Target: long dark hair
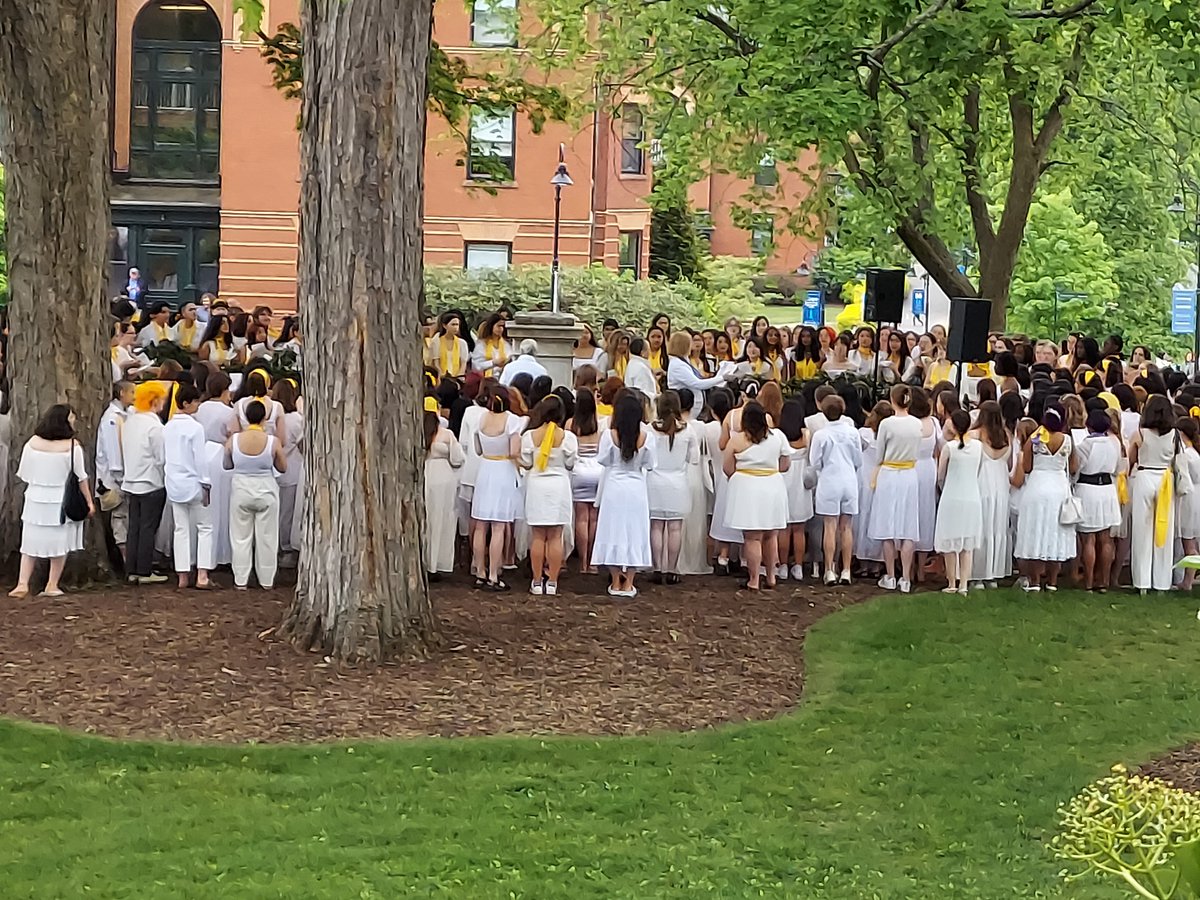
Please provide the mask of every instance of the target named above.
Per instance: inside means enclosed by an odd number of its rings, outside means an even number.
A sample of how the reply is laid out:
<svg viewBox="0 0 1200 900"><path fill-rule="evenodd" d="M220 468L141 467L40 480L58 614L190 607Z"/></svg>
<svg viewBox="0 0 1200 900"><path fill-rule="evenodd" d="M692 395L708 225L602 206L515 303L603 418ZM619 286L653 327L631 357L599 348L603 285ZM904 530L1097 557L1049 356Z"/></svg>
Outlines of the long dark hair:
<svg viewBox="0 0 1200 900"><path fill-rule="evenodd" d="M709 391L706 398L709 413L712 421L723 422L734 406L734 398L732 392L723 386Z"/></svg>
<svg viewBox="0 0 1200 900"><path fill-rule="evenodd" d="M75 431L68 420L73 411L68 404L55 404L49 408L38 423L34 431L35 435L45 440L63 440L75 438Z"/></svg>
<svg viewBox="0 0 1200 900"><path fill-rule="evenodd" d="M233 345L232 325L227 316L212 315L202 336L201 345L210 341L224 345L226 349L231 349ZM228 331L222 332L221 327L223 322L229 323L230 327Z"/></svg>
<svg viewBox="0 0 1200 900"><path fill-rule="evenodd" d="M815 329L811 326L801 326L799 333L800 339L792 348L793 359L798 362L807 361L820 362L820 352L819 339ZM801 341L806 334L810 336L809 344L806 348Z"/></svg>
<svg viewBox="0 0 1200 900"><path fill-rule="evenodd" d="M1000 404L992 399L979 404L976 428L983 437L986 444L994 450L998 450L1008 447L1010 442L1009 435L1006 429Z"/></svg>
<svg viewBox="0 0 1200 900"><path fill-rule="evenodd" d="M802 435L805 415L803 402L798 399L790 399L784 403L778 425L779 429L791 443L800 439Z"/></svg>
<svg viewBox="0 0 1200 900"><path fill-rule="evenodd" d="M1166 397L1159 394L1152 394L1147 399L1142 411L1140 423L1141 428L1155 431L1161 435L1167 435L1175 426L1176 416L1173 405Z"/></svg>
<svg viewBox="0 0 1200 900"><path fill-rule="evenodd" d="M633 459L637 452L643 413L642 403L633 393L626 393L615 400L612 418L612 429L616 432L622 459L626 461Z"/></svg>
<svg viewBox="0 0 1200 900"><path fill-rule="evenodd" d="M684 429L681 419L682 414L679 396L675 391L669 390L659 394L656 403L658 419L653 423L654 429L660 433L667 435L669 448L673 449L674 436Z"/></svg>
<svg viewBox="0 0 1200 900"><path fill-rule="evenodd" d="M742 407L741 429L751 443L758 444L766 438L768 430L767 414L764 408L755 401L749 401Z"/></svg>
<svg viewBox="0 0 1200 900"><path fill-rule="evenodd" d="M426 455L430 452L436 435L440 427L439 418L437 413L430 411L425 411L423 417L423 436Z"/></svg>
<svg viewBox="0 0 1200 900"><path fill-rule="evenodd" d="M565 410L561 399L552 393L541 399L530 411L528 421L525 432L532 432L546 423L551 422L561 426L565 420Z"/></svg>
<svg viewBox="0 0 1200 900"><path fill-rule="evenodd" d="M581 390L576 393L575 409L572 421L572 431L578 436L589 436L597 433L598 429L595 395L590 390Z"/></svg>

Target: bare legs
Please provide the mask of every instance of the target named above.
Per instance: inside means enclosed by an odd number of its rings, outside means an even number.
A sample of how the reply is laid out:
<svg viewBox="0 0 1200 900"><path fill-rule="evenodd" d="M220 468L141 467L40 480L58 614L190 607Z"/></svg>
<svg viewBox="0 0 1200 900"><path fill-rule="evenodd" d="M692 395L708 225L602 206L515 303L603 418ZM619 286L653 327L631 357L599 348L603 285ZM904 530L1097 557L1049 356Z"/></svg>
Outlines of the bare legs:
<svg viewBox="0 0 1200 900"><path fill-rule="evenodd" d="M637 592L634 583L636 571L613 566L609 566L610 586L609 590L611 594L631 596Z"/></svg>
<svg viewBox="0 0 1200 900"><path fill-rule="evenodd" d="M592 502L576 502L574 506L575 516L575 546L580 562L580 574L593 574L597 571L590 563L595 536L596 521L598 514L598 510Z"/></svg>
<svg viewBox="0 0 1200 900"><path fill-rule="evenodd" d="M22 554L20 559L18 584L8 596L17 598L25 596L30 592L29 583L33 575L38 559L27 555ZM65 564L65 556L49 558L49 576L43 593L52 594L58 594L61 590L59 584Z"/></svg>
<svg viewBox="0 0 1200 900"><path fill-rule="evenodd" d="M753 530L744 532L743 551L748 574L747 587L751 590L760 590L760 568L765 567L768 587L772 588L776 586L775 570L778 563L778 531Z"/></svg>
<svg viewBox="0 0 1200 900"><path fill-rule="evenodd" d="M1195 576L1195 570L1189 568L1183 570L1183 578L1180 586L1180 590L1185 591L1190 591L1193 587ZM1200 540L1193 538L1182 539L1183 548L1185 555L1195 555L1198 551L1198 546L1200 546Z"/></svg>
<svg viewBox="0 0 1200 900"><path fill-rule="evenodd" d="M678 562L682 544L682 536L683 520L651 520L651 546L654 571L666 574L677 574Z"/></svg>
<svg viewBox="0 0 1200 900"><path fill-rule="evenodd" d="M473 557L473 568L477 578L485 578L490 585L500 584L500 573L504 558L506 535L509 529L507 523L478 521L473 521L472 541Z"/></svg>
<svg viewBox="0 0 1200 900"><path fill-rule="evenodd" d="M973 564L973 549L954 552L945 552L943 557L948 586L944 591L948 593L966 593Z"/></svg>
<svg viewBox="0 0 1200 900"><path fill-rule="evenodd" d="M914 541L910 540L897 541L887 540L883 542L885 573L888 578L896 578L896 559L898 550L901 563L900 579L907 581L911 584L913 572L914 552Z"/></svg>
<svg viewBox="0 0 1200 900"><path fill-rule="evenodd" d="M807 544L806 523L790 523L788 527L778 532L778 561L781 566L788 566L789 557L791 558L794 566L800 567L801 575L805 559Z"/></svg>
<svg viewBox="0 0 1200 900"><path fill-rule="evenodd" d="M533 582L540 585L544 574L548 585L557 585L563 562L563 526L531 526L530 558Z"/></svg>

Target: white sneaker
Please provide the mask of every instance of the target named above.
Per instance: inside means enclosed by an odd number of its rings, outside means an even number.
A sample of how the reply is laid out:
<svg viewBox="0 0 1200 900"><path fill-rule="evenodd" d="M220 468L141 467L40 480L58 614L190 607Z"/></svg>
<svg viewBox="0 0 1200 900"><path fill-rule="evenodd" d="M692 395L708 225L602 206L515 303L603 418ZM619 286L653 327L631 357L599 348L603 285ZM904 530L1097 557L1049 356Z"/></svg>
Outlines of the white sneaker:
<svg viewBox="0 0 1200 900"><path fill-rule="evenodd" d="M796 564L791 567L790 574L792 579L796 581L802 581L804 577L804 567L800 564Z"/></svg>
<svg viewBox="0 0 1200 900"><path fill-rule="evenodd" d="M558 592L558 588L557 583L553 582L548 582L545 587L545 594L551 596L557 596Z"/></svg>
<svg viewBox="0 0 1200 900"><path fill-rule="evenodd" d="M787 580L789 573L789 568L784 564L776 566L775 572L777 580Z"/></svg>
<svg viewBox="0 0 1200 900"><path fill-rule="evenodd" d="M911 593L912 586L909 580L902 578L897 581L897 586L900 592L904 594L908 594Z"/></svg>
<svg viewBox="0 0 1200 900"><path fill-rule="evenodd" d="M895 590L897 586L897 580L892 576L884 575L877 583L879 587L885 590Z"/></svg>
<svg viewBox="0 0 1200 900"><path fill-rule="evenodd" d="M815 579L819 579L821 576L821 572L820 563L814 562L812 566L812 577Z"/></svg>
<svg viewBox="0 0 1200 900"><path fill-rule="evenodd" d="M841 585L852 585L852 578L850 570L848 569L842 571L839 580Z"/></svg>
<svg viewBox="0 0 1200 900"><path fill-rule="evenodd" d="M826 570L824 577L824 584L828 586L837 584L837 574L832 570Z"/></svg>
<svg viewBox="0 0 1200 900"><path fill-rule="evenodd" d="M543 582L539 581L532 581L530 588L530 595L540 596L545 594L544 589Z"/></svg>

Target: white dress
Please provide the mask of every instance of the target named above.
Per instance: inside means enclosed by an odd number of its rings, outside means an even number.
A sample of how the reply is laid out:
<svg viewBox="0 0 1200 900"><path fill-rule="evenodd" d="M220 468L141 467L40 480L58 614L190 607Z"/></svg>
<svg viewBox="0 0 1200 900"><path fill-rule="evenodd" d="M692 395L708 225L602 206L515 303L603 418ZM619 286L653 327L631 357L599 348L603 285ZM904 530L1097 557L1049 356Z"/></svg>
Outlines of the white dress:
<svg viewBox="0 0 1200 900"><path fill-rule="evenodd" d="M934 538L934 549L942 554L976 550L981 544L983 525L979 476L983 454L981 441L969 440L962 447L956 439L942 447L942 453L949 456L945 478L937 511Z"/></svg>
<svg viewBox="0 0 1200 900"><path fill-rule="evenodd" d="M465 460L465 455L458 441L451 435L448 440L435 440L425 461L424 499L426 512L425 553L426 570L431 573L441 572L448 573L454 569L457 518L455 506L458 489L458 473Z"/></svg>
<svg viewBox="0 0 1200 900"><path fill-rule="evenodd" d="M808 448L793 448L789 445L790 466L787 472L783 473L788 495L788 524L793 525L807 523L814 516L813 490L804 486L804 478L808 468Z"/></svg>
<svg viewBox="0 0 1200 900"><path fill-rule="evenodd" d="M1067 470L1072 451L1070 435L1064 435L1063 443L1055 453L1051 454L1045 445L1034 439L1032 471L1026 475L1018 518L1014 555L1019 559L1038 561L1062 562L1074 557L1076 550L1075 526L1059 524L1060 508L1070 492Z"/></svg>
<svg viewBox="0 0 1200 900"><path fill-rule="evenodd" d="M473 404L464 411L460 424L458 439L465 456L465 462L460 472L459 485L459 496L457 506L459 514L459 533L464 536L468 534L468 526L475 482L479 468L480 458L475 446L474 435L486 411L484 407Z"/></svg>
<svg viewBox="0 0 1200 900"><path fill-rule="evenodd" d="M922 439L922 421L910 416L895 415L879 424L877 450L881 461L876 478L868 532L870 539L878 541L917 541L920 536L920 486L916 468L916 460ZM889 466L889 462L907 466L902 468ZM898 445L898 452L893 452L891 448Z"/></svg>
<svg viewBox="0 0 1200 900"><path fill-rule="evenodd" d="M934 535L937 512L937 464L934 458L934 452L939 442L941 431L935 420L931 420L934 426L931 435L921 437L916 464L916 470L918 482L919 536L914 547L915 551L928 552L934 550Z"/></svg>
<svg viewBox="0 0 1200 900"><path fill-rule="evenodd" d="M1191 447L1185 447L1182 451L1194 488L1188 493L1178 498L1179 509L1177 514L1178 534L1181 539L1193 539L1200 538L1200 452Z"/></svg>
<svg viewBox="0 0 1200 900"><path fill-rule="evenodd" d="M743 540L742 532L728 525L727 518L728 490L729 479L723 472L723 452L719 445L723 423L714 421L704 424L705 450L710 461L714 491L714 502L709 534L712 540L723 543L741 544Z"/></svg>
<svg viewBox="0 0 1200 900"><path fill-rule="evenodd" d="M675 521L685 519L692 511L690 490L688 484L688 469L699 462L699 449L694 435L690 429L685 428L671 437L652 429L648 438L655 443L656 465L647 475L650 516L652 520Z"/></svg>
<svg viewBox="0 0 1200 900"><path fill-rule="evenodd" d="M696 458L688 465L686 476L687 488L690 499L689 511L683 522L680 554L677 565L677 572L682 575L700 575L711 574L712 568L709 562L707 545L708 533L708 508L709 496L705 486L705 468L710 464L704 452L704 424L689 420L687 426L697 449Z"/></svg>
<svg viewBox="0 0 1200 900"><path fill-rule="evenodd" d="M1075 453L1079 464L1075 494L1082 508L1082 519L1075 527L1078 532L1091 533L1106 531L1120 526L1122 517L1115 479L1121 460L1121 450L1117 437L1106 435L1085 437L1076 447ZM1089 476L1105 476L1109 476L1109 483L1105 485L1083 483L1083 479Z"/></svg>
<svg viewBox="0 0 1200 900"><path fill-rule="evenodd" d="M735 474L729 479L727 520L729 525L742 531L771 531L786 528L788 523L788 496L783 474L778 469L780 458L790 455L791 449L784 435L776 429L770 429L762 441L751 445L735 454L736 466Z"/></svg>
<svg viewBox="0 0 1200 900"><path fill-rule="evenodd" d="M596 501L604 469L598 462L599 441L592 443L591 438L599 436L587 435L588 442L581 442L576 435L577 447L577 457L574 467L570 473L572 496L573 502L592 504Z"/></svg>
<svg viewBox="0 0 1200 900"><path fill-rule="evenodd" d="M603 381L605 372L599 368L601 360L604 355L603 349L597 347L593 349L593 352L590 358L586 358L572 357L572 371L577 370L585 365L590 365L597 368L599 380Z"/></svg>
<svg viewBox="0 0 1200 900"><path fill-rule="evenodd" d="M573 498L570 472L577 463L579 449L576 434L564 430L561 444L551 449L545 469L539 471L536 465L539 447L534 442L532 432L523 433L521 440L521 466L526 469L525 480L524 520L529 526L544 527L569 526L573 524Z"/></svg>
<svg viewBox="0 0 1200 900"><path fill-rule="evenodd" d="M1173 428L1165 435L1146 429L1139 429L1142 444L1138 449L1137 471L1131 481L1130 565L1133 587L1140 590L1168 591L1172 585L1174 542L1176 529L1174 504L1169 504L1165 544L1159 548L1155 539L1155 516L1157 499L1166 479L1174 478L1173 467L1176 445L1176 433Z"/></svg>
<svg viewBox="0 0 1200 900"><path fill-rule="evenodd" d="M991 457L985 450L982 454L979 477L979 487L981 506L982 536L980 544L973 555L971 581L996 581L1011 574L1012 568L1010 517L1010 452L1003 452L998 459Z"/></svg>
<svg viewBox="0 0 1200 900"><path fill-rule="evenodd" d="M648 569L652 567L649 519L649 504L646 475L656 465L654 443L648 436L644 444L627 460L623 458L619 447L614 444L609 430L601 438L598 461L607 471L600 500L591 562L593 566L607 566L629 569Z"/></svg>
<svg viewBox="0 0 1200 900"><path fill-rule="evenodd" d="M76 476L82 481L87 479L83 449L76 441L71 452L55 452L38 449L27 443L23 449L16 477L26 484L22 517L22 535L20 551L23 555L44 559L64 556L83 547L83 522L62 521L62 506L67 476L73 465Z"/></svg>
<svg viewBox="0 0 1200 900"><path fill-rule="evenodd" d="M863 463L858 474L859 496L858 512L854 522L854 554L859 560L878 562L883 562L883 550L881 541L872 540L869 535L870 514L875 492L871 483L879 462L877 446L877 437L873 428L863 427L858 430L861 444Z"/></svg>
<svg viewBox="0 0 1200 900"><path fill-rule="evenodd" d="M284 414L285 430L285 439L283 445L287 468L285 472L276 476L280 489L280 504L279 521L280 525L279 546L282 551L300 550L300 533L294 527L298 519L297 512L297 499L304 474L304 459L302 449L304 433L303 413L296 411Z"/></svg>
<svg viewBox="0 0 1200 900"><path fill-rule="evenodd" d="M521 498L516 461L510 457L510 437L520 432L525 419L506 411L503 431L498 435L489 435L477 430L474 435L475 450L480 459L476 476L476 485L472 495L471 516L474 520L498 523L511 523L521 517Z"/></svg>

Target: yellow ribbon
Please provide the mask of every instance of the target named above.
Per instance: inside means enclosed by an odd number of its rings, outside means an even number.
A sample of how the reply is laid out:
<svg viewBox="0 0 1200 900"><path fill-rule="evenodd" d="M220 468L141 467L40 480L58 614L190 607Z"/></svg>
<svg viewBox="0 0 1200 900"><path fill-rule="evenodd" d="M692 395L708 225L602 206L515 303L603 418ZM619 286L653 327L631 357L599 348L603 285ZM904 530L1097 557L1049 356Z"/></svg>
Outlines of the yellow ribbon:
<svg viewBox="0 0 1200 900"><path fill-rule="evenodd" d="M555 422L547 423L544 435L539 447L535 460L535 465L538 472L545 471L548 464L550 455L554 445L554 439L557 428Z"/></svg>
<svg viewBox="0 0 1200 900"><path fill-rule="evenodd" d="M484 455L483 459L499 461L510 461L510 456L489 455Z"/></svg>
<svg viewBox="0 0 1200 900"><path fill-rule="evenodd" d="M915 461L911 460L899 460L895 461L885 461L880 464L880 468L886 468L894 470L909 470L915 468ZM871 481L871 490L876 489L879 469L876 469Z"/></svg>
<svg viewBox="0 0 1200 900"><path fill-rule="evenodd" d="M490 359L498 365L503 365L507 359L507 354L504 340L494 339L490 339L485 342L485 358Z"/></svg>
<svg viewBox="0 0 1200 900"><path fill-rule="evenodd" d="M263 425L259 424L250 424L246 426L248 431L264 431Z"/></svg>
<svg viewBox="0 0 1200 900"><path fill-rule="evenodd" d="M628 359L626 358L618 357L614 362L614 370L619 378L624 379L628 363Z"/></svg>
<svg viewBox="0 0 1200 900"><path fill-rule="evenodd" d="M157 336L157 342L170 341L170 329L166 326L160 325L157 323L153 323L155 328L155 332Z"/></svg>
<svg viewBox="0 0 1200 900"><path fill-rule="evenodd" d="M796 362L795 367L796 377L803 380L807 380L815 377L819 369L818 363L809 359L805 359Z"/></svg>
<svg viewBox="0 0 1200 900"><path fill-rule="evenodd" d="M1035 433L1035 434L1043 444L1048 446L1052 435L1046 427L1042 426Z"/></svg>
<svg viewBox="0 0 1200 900"><path fill-rule="evenodd" d="M751 368L754 375L758 375L761 370L763 362L761 358L754 360L751 364Z"/></svg>
<svg viewBox="0 0 1200 900"><path fill-rule="evenodd" d="M1170 512L1172 507L1173 491L1173 469L1169 467L1164 470L1155 506L1154 537L1156 547L1163 547L1167 539Z"/></svg>
<svg viewBox="0 0 1200 900"><path fill-rule="evenodd" d="M608 416L612 417L613 411L613 405L597 402L596 405L596 409L597 415Z"/></svg>
<svg viewBox="0 0 1200 900"><path fill-rule="evenodd" d="M1117 493L1119 504L1124 505L1128 504L1130 500L1130 496L1128 484L1128 476L1124 473L1119 473L1116 478Z"/></svg>
<svg viewBox="0 0 1200 900"><path fill-rule="evenodd" d="M744 341L731 339L731 352L734 357L740 356L742 353Z"/></svg>
<svg viewBox="0 0 1200 900"><path fill-rule="evenodd" d="M440 374L444 375L457 376L460 370L460 347L458 339L444 334L440 341L439 361L440 365ZM448 336L450 340L448 344L447 340Z"/></svg>
<svg viewBox="0 0 1200 900"><path fill-rule="evenodd" d="M190 349L194 339L196 328L196 324L184 325L181 321L180 326L180 331L181 345Z"/></svg>
<svg viewBox="0 0 1200 900"><path fill-rule="evenodd" d="M435 397L429 396L424 398L424 411L429 412L438 413L439 411L438 401Z"/></svg>
<svg viewBox="0 0 1200 900"><path fill-rule="evenodd" d="M779 474L778 469L762 469L754 468L752 469L737 469L735 474L741 474L759 477L764 477Z"/></svg>
<svg viewBox="0 0 1200 900"><path fill-rule="evenodd" d="M1189 417L1197 419L1200 419L1200 407L1194 406L1189 409Z"/></svg>
<svg viewBox="0 0 1200 900"><path fill-rule="evenodd" d="M115 362L118 356L119 349L116 345L111 348L111 359Z"/></svg>
<svg viewBox="0 0 1200 900"><path fill-rule="evenodd" d="M658 350L650 350L648 360L653 371L662 371L664 367L664 354L661 348Z"/></svg>

